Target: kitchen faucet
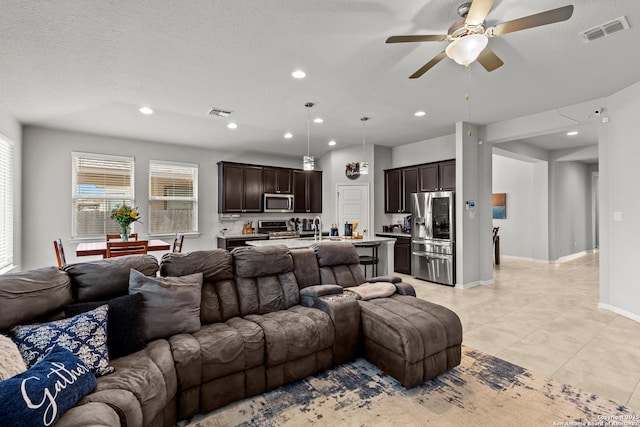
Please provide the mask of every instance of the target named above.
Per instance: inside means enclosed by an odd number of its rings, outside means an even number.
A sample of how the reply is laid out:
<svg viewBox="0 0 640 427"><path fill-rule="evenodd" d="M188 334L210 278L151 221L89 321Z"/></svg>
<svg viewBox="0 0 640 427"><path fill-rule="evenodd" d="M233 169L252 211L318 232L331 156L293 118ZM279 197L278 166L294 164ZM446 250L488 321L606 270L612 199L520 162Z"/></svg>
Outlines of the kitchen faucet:
<svg viewBox="0 0 640 427"><path fill-rule="evenodd" d="M314 242L316 239L321 241L322 239L322 231L321 220L320 216L316 216L313 218L314 238ZM316 231L318 235L317 239L316 237Z"/></svg>

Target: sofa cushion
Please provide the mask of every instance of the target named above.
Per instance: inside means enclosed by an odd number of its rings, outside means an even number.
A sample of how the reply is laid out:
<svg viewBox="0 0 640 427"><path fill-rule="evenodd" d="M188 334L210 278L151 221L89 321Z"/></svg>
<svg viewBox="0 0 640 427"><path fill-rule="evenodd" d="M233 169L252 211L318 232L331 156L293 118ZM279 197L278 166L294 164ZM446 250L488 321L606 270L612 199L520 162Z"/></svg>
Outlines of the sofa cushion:
<svg viewBox="0 0 640 427"><path fill-rule="evenodd" d="M60 346L72 352L80 358L91 371L97 375L106 375L114 370L109 364L109 358L107 344L107 325L108 305L103 305L93 310L70 318L35 325L17 326L12 328L13 338L17 344L23 358L29 367L42 360L53 347Z"/></svg>
<svg viewBox="0 0 640 427"><path fill-rule="evenodd" d="M113 359L128 355L144 348L145 342L142 333L142 321L141 316L143 295L141 294L135 294L118 297L104 302L91 302L74 304L66 307L64 312L68 318L94 309L102 305L107 304L109 308L107 326L107 344L109 352L109 357Z"/></svg>
<svg viewBox="0 0 640 427"><path fill-rule="evenodd" d="M315 286L320 284L320 275L319 268L315 253L311 248L302 248L298 249L291 249L290 251L294 265L294 273L300 289L301 289L311 286Z"/></svg>
<svg viewBox="0 0 640 427"><path fill-rule="evenodd" d="M0 301L2 301L2 308L0 312L0 330L6 330L17 324L30 322L37 318L57 312L72 301L71 285L68 275L55 267L48 267L21 273L0 275Z"/></svg>
<svg viewBox="0 0 640 427"><path fill-rule="evenodd" d="M66 411L72 407L80 400L96 388L96 378L82 361L68 350L55 345L40 361L23 373L4 381L0 382L0 399L2 406L0 413L0 426L20 426L51 425Z"/></svg>
<svg viewBox="0 0 640 427"><path fill-rule="evenodd" d="M143 337L148 341L182 333L192 333L200 329L200 304L203 273L199 273L178 277L148 277L132 268L130 276L129 292L133 294L139 293L143 295L142 314Z"/></svg>
<svg viewBox="0 0 640 427"><path fill-rule="evenodd" d="M396 287L393 283L383 282L379 282L377 283L366 283L362 285L352 287L344 288L344 292L351 292L356 295L357 299L366 301L371 299L387 297L393 295L396 291Z"/></svg>
<svg viewBox="0 0 640 427"><path fill-rule="evenodd" d="M212 380L259 366L264 365L264 334L262 329L258 324L242 318L236 317L225 322L206 325L193 334L183 334L172 336L169 340L176 366L180 388L184 390L201 385Z"/></svg>
<svg viewBox="0 0 640 427"><path fill-rule="evenodd" d="M261 247L238 247L233 249L232 254L234 262L236 276L248 278L265 276L279 274L293 271L293 262L288 248L283 245L270 245Z"/></svg>
<svg viewBox="0 0 640 427"><path fill-rule="evenodd" d="M342 242L332 242L322 242L314 243L311 247L316 254L317 262L320 267L338 265L359 264L360 260L357 251L353 245Z"/></svg>
<svg viewBox="0 0 640 427"><path fill-rule="evenodd" d="M130 269L134 269L148 276L155 276L158 270L157 259L152 255L137 255L113 258L67 265L62 269L70 275L74 297L78 302L106 300L128 294Z"/></svg>
<svg viewBox="0 0 640 427"><path fill-rule="evenodd" d="M19 374L27 370L26 365L15 343L7 336L0 334L0 382Z"/></svg>
<svg viewBox="0 0 640 427"><path fill-rule="evenodd" d="M297 305L287 310L283 310L260 315L249 315L244 318L260 325L264 332L266 351L266 365L270 367L301 358L331 347L335 340L334 327L329 315L320 310Z"/></svg>
<svg viewBox="0 0 640 427"><path fill-rule="evenodd" d="M233 278L233 269L231 255L227 250L221 249L206 251L198 251L187 253L168 253L163 255L160 265L160 272L161 276L182 276L200 272L203 272L203 281L210 281L227 280Z"/></svg>
<svg viewBox="0 0 640 427"><path fill-rule="evenodd" d="M80 404L95 402L106 403L116 411L120 418L120 424L124 426L145 426L154 425L154 421L162 417L166 407L173 404L177 391L177 383L174 364L169 345L165 339L151 341L143 350L131 354L112 361L115 371L109 375L99 377L96 390L81 400ZM176 420L170 420L169 425L173 425ZM155 425L163 424L156 421Z"/></svg>

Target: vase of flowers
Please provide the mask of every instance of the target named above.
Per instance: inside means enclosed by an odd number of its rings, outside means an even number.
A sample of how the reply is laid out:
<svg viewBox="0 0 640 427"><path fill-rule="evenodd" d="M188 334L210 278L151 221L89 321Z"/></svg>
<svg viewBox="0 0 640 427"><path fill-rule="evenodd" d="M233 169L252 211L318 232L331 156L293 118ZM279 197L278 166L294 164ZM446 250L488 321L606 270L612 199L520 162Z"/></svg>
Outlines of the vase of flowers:
<svg viewBox="0 0 640 427"><path fill-rule="evenodd" d="M121 233L120 233L122 241L128 241L129 236L131 231L130 225L134 222L139 222L140 218L139 212L136 208L132 208L123 204L122 206L118 205L116 208L112 209L110 218L118 223L121 229Z"/></svg>

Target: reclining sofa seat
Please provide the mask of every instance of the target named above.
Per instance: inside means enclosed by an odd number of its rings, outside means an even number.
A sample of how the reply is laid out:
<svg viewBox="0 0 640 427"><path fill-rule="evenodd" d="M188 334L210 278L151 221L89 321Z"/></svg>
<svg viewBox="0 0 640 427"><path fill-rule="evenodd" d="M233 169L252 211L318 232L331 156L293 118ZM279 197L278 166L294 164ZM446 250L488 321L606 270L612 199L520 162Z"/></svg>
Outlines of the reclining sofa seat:
<svg viewBox="0 0 640 427"><path fill-rule="evenodd" d="M187 254L170 253L163 256L160 271L162 276L179 276L200 272L204 274L200 317L202 325L200 330L192 334L178 334L169 339L175 362L179 384L179 419L215 409L237 400L269 390L333 366L334 325L329 315L320 310L301 306L299 288L293 270L292 256L284 245L261 248L237 248L231 254L223 249L194 252Z"/></svg>
<svg viewBox="0 0 640 427"><path fill-rule="evenodd" d="M98 377L96 390L82 399L79 403L61 416L55 425L60 427L101 426L173 426L176 421L176 398L177 382L169 345L166 340L160 339L149 342L145 349L117 359L111 359L110 364L116 369L113 373ZM55 267L47 267L22 273L0 275L0 299L2 306L0 313L0 331L6 332L15 325L40 323L64 317L64 307L75 302L103 301L128 293L129 271L133 268L147 275L155 275L158 269L157 259L149 254L66 265L63 271Z"/></svg>
<svg viewBox="0 0 640 427"><path fill-rule="evenodd" d="M444 307L415 297L415 290L407 283L393 281L397 292L389 297L358 301L361 309L362 329L365 358L398 380L403 386L410 388L436 376L458 365L461 360L462 326L459 318L454 312ZM321 284L335 284L345 288L363 285L366 281L359 265L359 257L354 245L335 242L320 242L310 246L316 255Z"/></svg>
<svg viewBox="0 0 640 427"><path fill-rule="evenodd" d="M231 255L226 250L212 250L187 253L168 253L163 256L160 267L160 276L181 276L203 272L203 281L200 313L201 329L192 334L181 334L170 337L169 342L175 363L178 381L178 419L183 419L221 407L227 404L265 391L264 344L264 333L256 323L240 317L240 307L233 272Z"/></svg>

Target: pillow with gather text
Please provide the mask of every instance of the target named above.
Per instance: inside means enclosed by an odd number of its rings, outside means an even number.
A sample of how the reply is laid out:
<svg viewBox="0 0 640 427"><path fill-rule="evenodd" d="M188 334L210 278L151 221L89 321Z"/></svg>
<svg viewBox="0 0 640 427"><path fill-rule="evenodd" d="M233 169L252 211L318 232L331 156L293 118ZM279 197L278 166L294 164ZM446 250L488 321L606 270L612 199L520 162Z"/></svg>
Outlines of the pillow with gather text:
<svg viewBox="0 0 640 427"><path fill-rule="evenodd" d="M139 351L145 347L145 342L142 333L142 322L141 318L142 302L143 297L139 294L127 295L101 302L90 302L73 304L66 307L65 312L66 316L70 317L93 310L101 305L107 304L109 308L107 324L107 343L110 359L115 359Z"/></svg>
<svg viewBox="0 0 640 427"><path fill-rule="evenodd" d="M201 293L203 273L199 273L177 277L149 277L131 268L130 274L129 289L130 294L142 294L143 298L142 309L142 320L143 336L147 342L159 338L165 338L182 333L192 333L197 331L201 328L200 315Z"/></svg>
<svg viewBox="0 0 640 427"><path fill-rule="evenodd" d="M42 359L26 371L4 381L0 382L0 401L2 405L0 412L0 426L25 427L42 425L47 426L53 425L65 411L71 408L85 396L93 391L97 385L96 378L82 361L70 351L59 346L54 346Z"/></svg>
<svg viewBox="0 0 640 427"><path fill-rule="evenodd" d="M107 344L107 321L108 305L102 305L94 310L72 317L51 322L34 325L17 326L11 329L14 341L28 367L32 366L43 358L56 344L69 350L81 359L95 375L103 375L113 372L113 368L109 364L109 358Z"/></svg>

